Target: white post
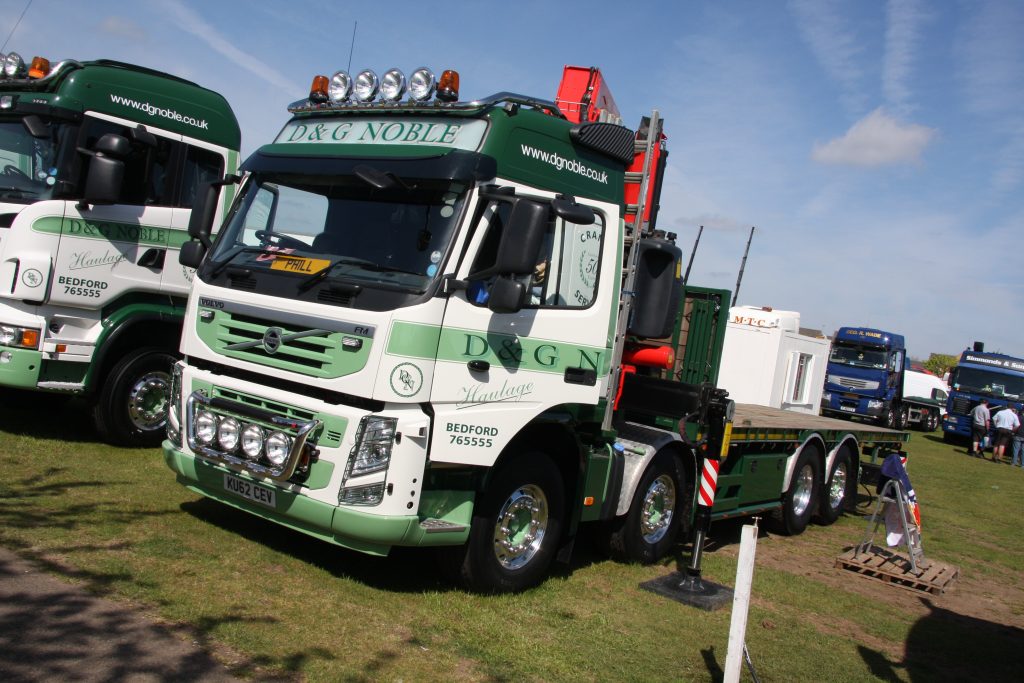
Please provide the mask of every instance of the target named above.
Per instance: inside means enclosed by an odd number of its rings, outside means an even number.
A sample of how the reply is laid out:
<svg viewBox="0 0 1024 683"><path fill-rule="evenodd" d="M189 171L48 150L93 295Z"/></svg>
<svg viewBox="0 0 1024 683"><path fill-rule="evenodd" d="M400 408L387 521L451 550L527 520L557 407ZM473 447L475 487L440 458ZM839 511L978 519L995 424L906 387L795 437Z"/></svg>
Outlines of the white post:
<svg viewBox="0 0 1024 683"><path fill-rule="evenodd" d="M757 533L757 525L743 525L738 560L730 629L724 675L724 683L738 683L742 667L746 628L755 560Z"/></svg>

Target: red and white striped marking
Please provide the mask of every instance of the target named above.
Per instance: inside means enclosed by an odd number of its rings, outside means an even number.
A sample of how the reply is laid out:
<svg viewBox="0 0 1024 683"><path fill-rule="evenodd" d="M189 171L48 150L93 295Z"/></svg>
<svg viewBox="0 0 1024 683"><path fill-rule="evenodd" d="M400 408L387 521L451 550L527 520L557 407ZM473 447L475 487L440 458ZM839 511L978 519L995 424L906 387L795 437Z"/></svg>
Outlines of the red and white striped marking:
<svg viewBox="0 0 1024 683"><path fill-rule="evenodd" d="M717 482L718 473L720 464L720 460L705 459L704 463L699 492L699 504L709 508L713 506Z"/></svg>

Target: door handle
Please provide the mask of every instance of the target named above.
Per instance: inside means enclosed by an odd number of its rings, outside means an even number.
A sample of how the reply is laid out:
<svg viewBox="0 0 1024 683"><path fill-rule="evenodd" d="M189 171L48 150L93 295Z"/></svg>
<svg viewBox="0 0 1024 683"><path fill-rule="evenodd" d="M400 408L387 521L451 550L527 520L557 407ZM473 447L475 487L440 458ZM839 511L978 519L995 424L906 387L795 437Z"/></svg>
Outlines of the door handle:
<svg viewBox="0 0 1024 683"><path fill-rule="evenodd" d="M153 268L157 270L162 270L164 265L166 250L159 248L148 248L138 260L137 265L141 267Z"/></svg>
<svg viewBox="0 0 1024 683"><path fill-rule="evenodd" d="M576 368L570 367L565 370L564 379L566 383L583 385L588 386L592 386L596 385L596 371L592 369Z"/></svg>

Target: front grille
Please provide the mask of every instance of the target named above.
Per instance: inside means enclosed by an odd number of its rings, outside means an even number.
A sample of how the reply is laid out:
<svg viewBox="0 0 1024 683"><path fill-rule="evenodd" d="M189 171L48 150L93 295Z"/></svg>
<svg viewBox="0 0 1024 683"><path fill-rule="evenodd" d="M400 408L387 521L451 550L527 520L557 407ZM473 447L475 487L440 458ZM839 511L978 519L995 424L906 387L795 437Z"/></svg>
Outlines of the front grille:
<svg viewBox="0 0 1024 683"><path fill-rule="evenodd" d="M841 386L849 388L863 389L867 387L868 383L867 381L852 378L840 377L837 383Z"/></svg>
<svg viewBox="0 0 1024 683"><path fill-rule="evenodd" d="M972 408L971 402L969 398L963 396L954 398L952 405L952 412L958 414L966 415L969 414Z"/></svg>
<svg viewBox="0 0 1024 683"><path fill-rule="evenodd" d="M219 311L214 322L216 326L216 339L220 351L231 357L302 373L326 377L338 375L335 368L336 360L344 351L342 347L342 334L324 330L282 326L271 321L224 311ZM268 347L264 342L268 329L277 327L279 344Z"/></svg>

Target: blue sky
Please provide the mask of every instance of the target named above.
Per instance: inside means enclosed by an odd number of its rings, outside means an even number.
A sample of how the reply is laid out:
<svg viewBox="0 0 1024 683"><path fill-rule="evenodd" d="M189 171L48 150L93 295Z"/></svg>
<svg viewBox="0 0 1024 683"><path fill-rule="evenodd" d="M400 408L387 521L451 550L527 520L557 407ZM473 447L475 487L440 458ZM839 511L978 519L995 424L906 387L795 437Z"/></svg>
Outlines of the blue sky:
<svg viewBox="0 0 1024 683"><path fill-rule="evenodd" d="M1024 2L1004 1L849 0L614 2L315 2L140 0L135 2L34 0L6 49L56 59L116 58L181 75L226 95L240 120L245 154L272 138L287 119L286 104L306 95L313 74L331 74L348 63L354 22L358 22L351 69L458 69L464 100L509 90L553 100L564 63L601 67L628 126L656 107L666 121L670 155L659 227L676 232L688 253L700 224L705 226L690 281L733 290L750 226L757 226L738 303L801 311L803 325L831 332L841 324L867 325L904 333L912 356L958 352L979 339L990 349L1024 357ZM6 38L27 3L23 0L0 0L0 39Z"/></svg>

